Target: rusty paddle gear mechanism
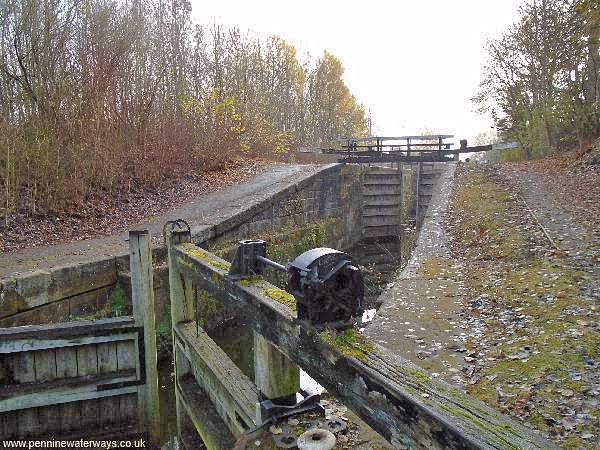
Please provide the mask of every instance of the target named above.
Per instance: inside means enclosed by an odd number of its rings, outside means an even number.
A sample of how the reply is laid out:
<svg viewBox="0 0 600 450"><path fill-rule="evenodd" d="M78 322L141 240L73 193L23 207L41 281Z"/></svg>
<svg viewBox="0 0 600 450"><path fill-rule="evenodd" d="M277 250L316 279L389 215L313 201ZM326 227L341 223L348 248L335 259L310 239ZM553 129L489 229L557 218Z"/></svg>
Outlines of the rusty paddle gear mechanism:
<svg viewBox="0 0 600 450"><path fill-rule="evenodd" d="M298 319L309 321L312 325L323 324L342 328L361 320L364 309L364 290L362 274L359 268L353 265L349 256L342 252L329 248L317 248L304 252L286 266L266 258L266 242L261 240L242 240L236 250L230 270L229 275L234 278L256 275L262 275L267 266L288 274L287 290L296 298Z"/></svg>

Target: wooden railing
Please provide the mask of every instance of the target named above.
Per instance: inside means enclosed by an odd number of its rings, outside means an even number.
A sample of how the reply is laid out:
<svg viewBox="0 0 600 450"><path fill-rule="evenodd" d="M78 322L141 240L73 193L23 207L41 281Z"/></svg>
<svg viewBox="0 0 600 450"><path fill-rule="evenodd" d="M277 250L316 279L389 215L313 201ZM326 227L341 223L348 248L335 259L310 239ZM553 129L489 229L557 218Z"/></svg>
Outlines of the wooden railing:
<svg viewBox="0 0 600 450"><path fill-rule="evenodd" d="M294 309L276 299L277 288L260 279L232 280L227 276L228 263L190 243L186 231L175 231L168 238L169 268L176 366L178 420L181 435L186 423L196 429L209 448L229 448L234 439L240 437L261 423L259 398L277 396L287 392L264 393L262 386L268 385L264 378L257 377L258 385L252 383L198 325L194 305L201 300L197 295L198 289L206 290L214 299L237 310L260 338L266 340L273 351L282 353L290 365L284 369L293 374L293 361L397 448L458 449L523 448L544 449L556 448L534 432L469 396L457 388L431 377L422 369L358 335L350 346L346 340L337 339L334 331L318 331L298 321ZM212 407L197 405L194 394L210 399ZM217 423L202 420L201 415L217 417ZM218 439L212 433L216 429L222 434ZM273 379L281 374L271 373Z"/></svg>

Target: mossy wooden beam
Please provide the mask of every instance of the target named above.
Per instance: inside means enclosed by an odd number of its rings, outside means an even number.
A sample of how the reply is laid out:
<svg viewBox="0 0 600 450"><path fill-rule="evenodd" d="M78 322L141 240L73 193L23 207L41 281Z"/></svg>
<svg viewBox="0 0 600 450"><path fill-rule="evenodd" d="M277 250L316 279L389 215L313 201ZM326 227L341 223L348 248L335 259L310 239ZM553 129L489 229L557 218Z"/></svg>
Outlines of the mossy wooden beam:
<svg viewBox="0 0 600 450"><path fill-rule="evenodd" d="M235 439L217 412L215 406L211 404L211 400L202 390L193 376L186 375L176 383L177 395L191 422L200 435L200 436L207 449L220 450L229 450L235 445Z"/></svg>
<svg viewBox="0 0 600 450"><path fill-rule="evenodd" d="M237 437L258 425L256 406L260 400L257 388L230 359L225 353L201 328L196 336L196 328L194 323L179 323L174 327L179 354L185 355L190 364L192 374L207 395L212 401L217 411L233 435Z"/></svg>
<svg viewBox="0 0 600 450"><path fill-rule="evenodd" d="M227 279L222 260L213 265L216 256L200 254L188 245L177 245L173 250L178 270L184 277L202 285L211 295L241 309L251 326L329 391L341 400L375 430L397 448L462 449L513 449L520 448L541 449L558 448L534 432L467 395L457 388L435 379L410 362L390 353L382 347L359 338L354 346L350 335L339 340L329 335L320 335L297 321L295 311L264 294L265 287L271 287L265 281L245 284Z"/></svg>

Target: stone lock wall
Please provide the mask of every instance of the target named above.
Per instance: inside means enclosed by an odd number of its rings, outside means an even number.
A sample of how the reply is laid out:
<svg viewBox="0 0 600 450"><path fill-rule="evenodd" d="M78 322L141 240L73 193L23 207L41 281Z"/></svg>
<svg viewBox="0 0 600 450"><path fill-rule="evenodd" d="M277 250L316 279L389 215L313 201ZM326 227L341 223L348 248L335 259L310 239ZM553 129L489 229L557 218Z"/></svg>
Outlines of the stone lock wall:
<svg viewBox="0 0 600 450"><path fill-rule="evenodd" d="M48 271L36 271L0 280L0 327L8 327L24 325L61 322L75 316L84 316L102 309L106 304L109 298L111 290L117 280L116 260L111 259L103 259L84 264L80 264L69 266L60 266Z"/></svg>
<svg viewBox="0 0 600 450"><path fill-rule="evenodd" d="M230 240L242 239L291 226L301 226L326 218L336 217L341 224L339 231L328 245L341 249L348 248L361 238L361 199L360 166L331 164L270 196L229 217L214 225L197 227L192 224L193 240L198 243L208 245L218 240ZM38 271L0 280L0 327L60 322L83 316L93 317L94 313L105 307L117 282L122 286L125 292L129 293L128 255L124 254L109 258L102 258L84 263L59 267L46 271ZM168 306L168 275L165 264L166 251L164 247L155 247L153 251L155 270L154 284L157 322L161 321Z"/></svg>
<svg viewBox="0 0 600 450"><path fill-rule="evenodd" d="M329 244L341 249L349 247L361 238L361 185L360 180L361 168L357 166L341 165L336 164L301 182L282 191L268 201L263 202L260 206L244 214L243 221L238 218L239 224L228 227L226 223L220 224L215 231L204 238L198 240L199 243L212 244L219 240L228 241L252 237L294 226L302 226L323 219L332 217L340 220L342 225L338 238ZM222 232L219 228L224 228Z"/></svg>

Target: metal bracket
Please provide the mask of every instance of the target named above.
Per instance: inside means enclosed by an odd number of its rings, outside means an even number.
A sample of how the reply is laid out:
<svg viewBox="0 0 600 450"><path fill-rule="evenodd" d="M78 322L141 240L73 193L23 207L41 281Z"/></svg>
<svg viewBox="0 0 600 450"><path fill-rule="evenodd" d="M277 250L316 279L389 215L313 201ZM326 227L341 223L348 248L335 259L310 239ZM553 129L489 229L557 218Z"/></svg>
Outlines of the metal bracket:
<svg viewBox="0 0 600 450"><path fill-rule="evenodd" d="M276 423L280 420L309 412L316 411L325 417L325 409L320 403L320 394L314 394L305 398L294 406L286 406L278 405L269 400L263 400L260 404L260 418L262 423L267 422Z"/></svg>
<svg viewBox="0 0 600 450"><path fill-rule="evenodd" d="M236 249L229 272L229 278L234 279L238 279L247 276L260 275L264 272L265 264L259 257L266 258L266 242L262 240L242 240Z"/></svg>
<svg viewBox="0 0 600 450"><path fill-rule="evenodd" d="M163 227L163 243L165 247L167 244L167 231L169 226L171 231L176 228L180 231L184 231L184 227L187 228L187 232L189 235L190 240L191 238L191 228L189 224L185 220L181 219L178 219L167 221Z"/></svg>

